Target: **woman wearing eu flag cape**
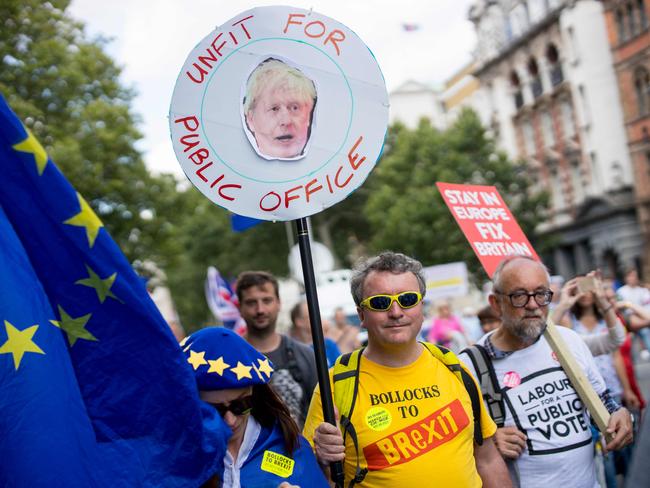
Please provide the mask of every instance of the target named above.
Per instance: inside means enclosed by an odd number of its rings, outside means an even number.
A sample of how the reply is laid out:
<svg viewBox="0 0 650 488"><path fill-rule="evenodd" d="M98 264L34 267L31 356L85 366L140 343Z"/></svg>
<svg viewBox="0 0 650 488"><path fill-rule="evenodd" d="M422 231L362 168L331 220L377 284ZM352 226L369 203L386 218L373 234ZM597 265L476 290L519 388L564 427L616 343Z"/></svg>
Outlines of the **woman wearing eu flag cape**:
<svg viewBox="0 0 650 488"><path fill-rule="evenodd" d="M308 487L328 487L327 482L308 443L300 434L286 407L268 384L273 371L270 361L231 330L219 327L211 327L195 332L181 343L189 362L193 367L201 399L214 407L220 414L232 432L224 459L223 487L252 488L298 485ZM210 480L203 486L217 486L217 480Z"/></svg>

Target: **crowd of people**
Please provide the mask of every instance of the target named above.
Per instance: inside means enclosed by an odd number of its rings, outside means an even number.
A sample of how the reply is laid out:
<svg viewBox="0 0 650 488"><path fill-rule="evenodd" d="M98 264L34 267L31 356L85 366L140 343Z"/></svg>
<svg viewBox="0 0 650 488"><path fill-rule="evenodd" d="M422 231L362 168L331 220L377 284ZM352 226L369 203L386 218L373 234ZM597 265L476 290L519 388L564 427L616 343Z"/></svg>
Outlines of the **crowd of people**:
<svg viewBox="0 0 650 488"><path fill-rule="evenodd" d="M613 488L632 471L644 470L634 454L644 448L633 441L645 404L634 371L635 361L648 353L643 333L650 324L650 291L641 285L635 270L628 270L622 288L595 272L565 281L550 276L542 263L523 256L504 258L494 274L487 304L474 315L467 310L457 317L449 301L435 302L436 317L425 318L426 287L420 262L402 254L387 252L360 262L352 272L351 291L367 341L360 343L359 327L349 324L342 310L337 310L332 321L322 319L337 425L324 422L321 396L318 388L308 304L303 300L292 308L289 334L278 332L277 321L281 306L278 283L274 275L256 270L239 275L236 286L240 312L247 326L243 337L223 328L207 328L194 333L181 343L194 369L200 397L217 409L232 432L224 462L223 479L212 479L206 486L309 486L328 486L330 462L342 462L345 486L539 487L554 483L572 487ZM606 431L602 434L593 426L587 410L544 335L548 319L558 325L558 331L610 415Z"/></svg>

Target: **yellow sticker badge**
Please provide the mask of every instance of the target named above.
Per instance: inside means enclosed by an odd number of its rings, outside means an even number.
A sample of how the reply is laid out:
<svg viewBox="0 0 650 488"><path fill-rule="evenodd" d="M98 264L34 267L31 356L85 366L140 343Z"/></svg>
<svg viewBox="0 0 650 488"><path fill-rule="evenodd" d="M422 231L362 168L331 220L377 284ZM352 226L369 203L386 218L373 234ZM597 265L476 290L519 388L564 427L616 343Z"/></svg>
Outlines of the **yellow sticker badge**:
<svg viewBox="0 0 650 488"><path fill-rule="evenodd" d="M293 472L295 461L290 458L268 450L264 452L261 468L262 470L284 478L291 476Z"/></svg>
<svg viewBox="0 0 650 488"><path fill-rule="evenodd" d="M392 417L390 413L386 408L377 406L372 408L367 411L365 419L368 427L375 431L381 431L389 427L392 421Z"/></svg>

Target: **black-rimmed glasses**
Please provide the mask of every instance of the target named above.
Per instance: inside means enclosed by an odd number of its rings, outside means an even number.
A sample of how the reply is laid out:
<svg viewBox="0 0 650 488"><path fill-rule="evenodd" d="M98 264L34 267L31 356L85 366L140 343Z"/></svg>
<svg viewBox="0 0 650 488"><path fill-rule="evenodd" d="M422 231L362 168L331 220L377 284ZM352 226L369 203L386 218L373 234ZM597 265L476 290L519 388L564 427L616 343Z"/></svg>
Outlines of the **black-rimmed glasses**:
<svg viewBox="0 0 650 488"><path fill-rule="evenodd" d="M516 308L521 308L526 307L531 297L533 297L538 306L542 307L548 305L551 301L554 293L550 290L542 290L538 291L532 292L519 291L508 294L497 291L493 293L508 297L512 306Z"/></svg>

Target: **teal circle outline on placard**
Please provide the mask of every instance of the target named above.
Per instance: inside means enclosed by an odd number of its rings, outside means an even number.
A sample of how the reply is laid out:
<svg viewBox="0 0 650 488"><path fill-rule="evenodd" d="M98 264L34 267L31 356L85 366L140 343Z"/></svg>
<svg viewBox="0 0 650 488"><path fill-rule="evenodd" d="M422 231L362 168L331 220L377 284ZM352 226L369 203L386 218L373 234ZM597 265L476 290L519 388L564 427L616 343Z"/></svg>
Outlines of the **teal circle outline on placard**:
<svg viewBox="0 0 650 488"><path fill-rule="evenodd" d="M263 38L248 42L248 43L239 47L223 58L209 77L201 99L200 116L200 121L201 131L207 144L217 158L222 163L233 172L245 179L259 183L271 184L293 182L315 174L330 163L335 157L339 155L348 138L352 124L353 116L355 107L354 98L350 84L347 77L342 69L334 59L321 49L305 41L294 39L272 37L270 38ZM236 53L243 48L255 43L272 40L289 41L304 44L320 52L328 58L338 68L344 79L349 91L351 103L351 107L349 120L345 135L341 144L331 157L317 168L296 178L284 180L276 180L270 181L253 178L246 175L234 168L222 158L212 145L209 138L205 132L203 121L203 110L205 95L212 80L215 75L228 58Z"/></svg>

